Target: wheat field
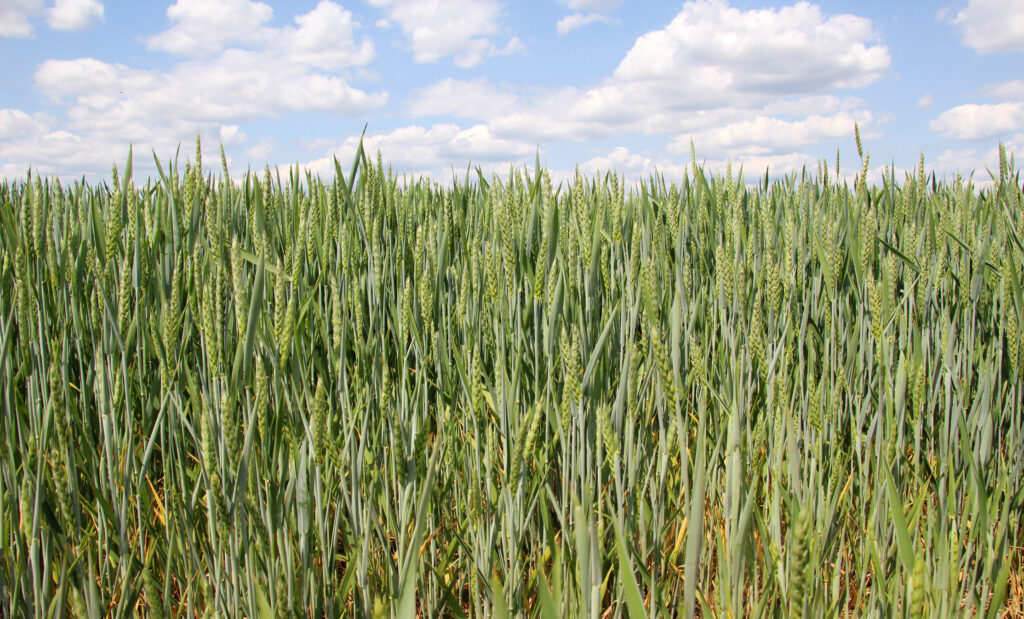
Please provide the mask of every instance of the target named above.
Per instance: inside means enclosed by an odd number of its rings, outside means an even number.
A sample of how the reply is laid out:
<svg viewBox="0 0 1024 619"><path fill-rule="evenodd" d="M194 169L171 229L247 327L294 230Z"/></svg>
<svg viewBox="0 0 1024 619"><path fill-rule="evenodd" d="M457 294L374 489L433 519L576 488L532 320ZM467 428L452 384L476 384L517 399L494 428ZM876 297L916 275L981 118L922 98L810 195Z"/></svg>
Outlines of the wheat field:
<svg viewBox="0 0 1024 619"><path fill-rule="evenodd" d="M198 150L184 166L154 157L158 173L136 182L131 158L105 182L69 182L37 175L0 183L0 401L3 419L0 501L0 615L102 617L442 616L493 617L994 616L1023 614L1024 362L1022 355L1024 188L1009 153L982 185L918 171L867 185L868 155L853 183L838 179L838 162L749 186L740 171L713 174L694 161L683 178L629 183L614 172L555 183L540 165L489 178L474 169L447 185L401 175L361 150L326 180L296 167L229 177L227 165L204 167Z"/></svg>

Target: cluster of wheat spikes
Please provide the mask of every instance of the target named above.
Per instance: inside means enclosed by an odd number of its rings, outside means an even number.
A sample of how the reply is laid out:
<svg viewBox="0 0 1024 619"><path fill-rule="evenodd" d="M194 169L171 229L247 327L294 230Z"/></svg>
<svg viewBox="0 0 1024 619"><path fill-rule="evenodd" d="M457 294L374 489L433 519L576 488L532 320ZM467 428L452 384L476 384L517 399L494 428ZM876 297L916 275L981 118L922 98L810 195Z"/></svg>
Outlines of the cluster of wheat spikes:
<svg viewBox="0 0 1024 619"><path fill-rule="evenodd" d="M900 180L887 173L880 186L838 183L828 168L750 187L731 173L712 177L695 163L678 185L657 177L628 188L616 173L553 185L546 170L512 169L506 181L474 173L448 186L402 179L361 153L329 182L298 170L217 177L202 167L198 146L191 165L160 167L158 180L135 185L130 163L108 183L67 185L37 175L0 185L0 390L3 419L0 501L0 616L312 616L637 617L667 613L692 616L941 616L1021 611L1024 430L1021 281L1024 231L1021 178L1005 154L990 186L939 182L921 169Z"/></svg>

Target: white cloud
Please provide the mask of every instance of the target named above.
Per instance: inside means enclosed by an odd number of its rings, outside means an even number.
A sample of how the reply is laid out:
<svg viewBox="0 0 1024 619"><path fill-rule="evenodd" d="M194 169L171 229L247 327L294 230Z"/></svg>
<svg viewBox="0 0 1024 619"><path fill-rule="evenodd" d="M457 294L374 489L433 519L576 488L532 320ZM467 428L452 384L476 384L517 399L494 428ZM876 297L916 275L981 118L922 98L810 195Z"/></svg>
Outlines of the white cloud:
<svg viewBox="0 0 1024 619"><path fill-rule="evenodd" d="M997 99L1024 101L1024 80L1013 80L989 85L984 88L982 92L987 96Z"/></svg>
<svg viewBox="0 0 1024 619"><path fill-rule="evenodd" d="M127 152L127 142L115 145L111 142L84 140L80 135L64 130L54 130L46 124L36 124L24 128L17 138L0 140L0 161L4 161L3 168L5 177L23 176L29 167L48 173L56 172L78 176L87 172L103 173L115 161L122 162ZM104 162L99 166L98 161Z"/></svg>
<svg viewBox="0 0 1024 619"><path fill-rule="evenodd" d="M153 172L152 151L165 162L182 145L181 151L191 153L191 144L195 134L195 127L191 132L177 135L169 131L152 131L143 139L124 139L118 135L105 135L100 132L67 130L53 127L48 119L36 117L33 122L22 124L13 138L3 134L6 130L4 118L10 110L0 110L0 178L22 177L29 168L41 173L75 177L87 176L102 177L109 173L111 163L122 166L128 153L129 142L133 145L135 168L141 176ZM212 166L219 160L218 140L227 146L243 144L247 137L236 126L227 125L203 130L204 156ZM229 154L228 161L230 166L232 160Z"/></svg>
<svg viewBox="0 0 1024 619"><path fill-rule="evenodd" d="M500 23L501 5L495 0L435 0L428 2L417 0L369 0L372 5L387 9L389 21L397 23L412 49L414 60L418 63L436 62L442 58L451 56L456 66L467 68L477 65L486 57L522 52L525 47L517 37L511 37L504 47L497 46L494 40L502 31Z"/></svg>
<svg viewBox="0 0 1024 619"><path fill-rule="evenodd" d="M662 163L656 164L656 158L647 153L636 153L623 146L618 146L606 154L593 157L580 163L578 167L581 173L585 175L596 175L610 171L614 171L622 175L628 183L638 181L658 172L674 177L681 177L685 170L685 163L675 163L670 159L658 158ZM552 174L552 180L556 183L560 181L571 182L575 175L575 170L569 171L557 171Z"/></svg>
<svg viewBox="0 0 1024 619"><path fill-rule="evenodd" d="M366 149L379 150L397 169L428 173L440 178L470 161L490 171L533 157L537 150L560 141L622 140L636 134L662 137L646 141L652 150L631 151L624 147L589 153L583 169L614 168L645 176L657 169L674 176L688 164L690 137L714 165L745 162L750 173L767 164L777 174L815 163L805 147L850 136L856 121L866 136L881 122L862 101L839 92L875 82L889 70L890 55L865 18L829 14L806 2L778 9L740 10L721 0L699 0L685 3L667 26L639 37L615 70L604 79L578 86L522 88L480 79L444 79L414 92L403 110L413 117L430 117L423 126L407 126L366 136ZM251 158L268 160L276 148L273 140L247 141L247 121L304 112L362 116L386 103L387 93L356 89L349 83L374 59L374 44L343 6L327 0L283 25L266 3L250 0L229 0L216 6L193 0L179 0L168 11L168 30L146 39L148 47L178 55L170 65L156 71L87 58L48 61L39 66L34 79L39 92L67 110L61 121L10 110L0 114L0 135L12 133L0 151L0 166L31 164L72 171L107 170L111 160L122 160L130 139L140 154L154 147L162 157L200 132L214 151L218 140ZM396 27L418 63L449 59L457 66L475 66L488 57L524 48L504 25L500 0L430 0L370 0L383 10L378 27ZM562 19L569 30L575 15L581 23L608 20L603 14L620 6L620 0L565 0L560 3L574 13ZM334 155L350 162L358 137L341 142L303 141L308 153L327 155L310 163L331 174Z"/></svg>
<svg viewBox="0 0 1024 619"><path fill-rule="evenodd" d="M38 16L43 10L43 0L3 0L0 4L0 37L28 37L32 35L32 26L28 18Z"/></svg>
<svg viewBox="0 0 1024 619"><path fill-rule="evenodd" d="M52 6L45 7L43 0L0 0L0 37L32 37L33 26L29 19L44 17L50 28L57 30L81 30L103 20L104 12L104 5L97 0L56 0Z"/></svg>
<svg viewBox="0 0 1024 619"><path fill-rule="evenodd" d="M414 117L434 115L445 115L470 118L479 118L512 112L516 106L519 97L509 92L503 92L483 78L467 81L448 78L424 88L417 90L408 107L409 113Z"/></svg>
<svg viewBox="0 0 1024 619"><path fill-rule="evenodd" d="M264 138L251 147L245 150L244 154L251 159L258 161L268 161L275 148L275 144L273 140Z"/></svg>
<svg viewBox="0 0 1024 619"><path fill-rule="evenodd" d="M556 30L559 35L564 35L577 28L586 25L599 22L604 23L612 23L615 21L607 16L599 13L580 13L576 12L566 16L559 20L556 25Z"/></svg>
<svg viewBox="0 0 1024 619"><path fill-rule="evenodd" d="M338 141L335 139L324 137L319 137L315 138L300 138L300 144L302 148L311 151L323 151L331 148Z"/></svg>
<svg viewBox="0 0 1024 619"><path fill-rule="evenodd" d="M862 110L855 113L843 112L828 116L814 115L800 120L790 121L768 116L760 116L679 136L669 145L668 151L681 154L689 152L691 138L700 149L718 153L758 156L788 151L826 140L836 140L853 135L855 123L868 124L874 119L870 111Z"/></svg>
<svg viewBox="0 0 1024 619"><path fill-rule="evenodd" d="M741 155L724 159L709 159L698 162L704 169L722 173L731 165L734 174L739 177L741 169L743 176L749 179L762 177L766 171L773 177L788 175L806 168L810 170L815 168L817 164L817 158L809 154L797 152L768 155Z"/></svg>
<svg viewBox="0 0 1024 619"><path fill-rule="evenodd" d="M616 8L621 4L621 0L559 0L560 3L575 11L596 12L607 12Z"/></svg>
<svg viewBox="0 0 1024 619"><path fill-rule="evenodd" d="M626 147L618 146L611 151L605 156L594 157L581 164L581 171L588 172L594 172L611 170L634 171L651 171L653 161L650 157L629 151Z"/></svg>
<svg viewBox="0 0 1024 619"><path fill-rule="evenodd" d="M510 55L515 54L522 54L526 52L526 46L518 36L512 36L504 47L489 50L488 55L489 57Z"/></svg>
<svg viewBox="0 0 1024 619"><path fill-rule="evenodd" d="M917 173L917 168L906 168L898 166L894 167L887 162L870 168L866 176L866 183L870 186L874 186L881 185L886 177L900 181L910 174L916 177ZM852 170L844 169L841 177L847 184L852 184L857 177L861 173L860 169ZM926 164L926 171L931 169Z"/></svg>
<svg viewBox="0 0 1024 619"><path fill-rule="evenodd" d="M446 178L452 168L464 171L467 164L487 164L484 169L499 169L513 161L524 159L536 153L536 147L525 142L502 139L494 136L486 126L479 124L463 129L453 124L435 124L429 128L418 126L401 127L387 133L367 135L363 140L363 148L368 153L381 152L383 158L398 169L414 175L427 174L434 178ZM341 161L352 161L359 142L359 137L350 137L322 157L307 164L312 171L327 174L333 173L333 161L335 156Z"/></svg>
<svg viewBox="0 0 1024 619"><path fill-rule="evenodd" d="M933 97L929 93L921 96L918 100L916 104L916 108L922 110L927 110L933 105L934 101Z"/></svg>
<svg viewBox="0 0 1024 619"><path fill-rule="evenodd" d="M240 131L238 125L221 125L219 132L219 142L225 146L235 146L243 143L248 139L245 133Z"/></svg>
<svg viewBox="0 0 1024 619"><path fill-rule="evenodd" d="M174 24L171 28L147 39L147 45L152 49L159 49L178 54L197 55L215 53L228 44L239 43L255 43L268 38L269 32L263 25L272 18L273 10L268 4L246 0L225 0L214 2L203 0L179 0L168 8L166 14Z"/></svg>
<svg viewBox="0 0 1024 619"><path fill-rule="evenodd" d="M49 26L56 30L79 30L87 28L95 22L104 20L104 5L97 0L56 0L55 5L47 10L46 20Z"/></svg>
<svg viewBox="0 0 1024 619"><path fill-rule="evenodd" d="M0 154L0 163L46 166L78 174L108 168L111 160L122 158L130 141L139 153L154 149L162 156L201 133L208 143L239 147L248 141L241 124L250 121L302 112L361 116L387 103L387 92L369 92L353 87L339 71L371 62L374 54L372 43L355 35L359 25L337 4L323 0L309 12L295 18L294 24L278 28L263 25L272 17L266 5L234 0L231 6L241 10L234 16L223 15L217 7L182 0L168 10L173 23L167 31L150 39L149 45L172 52L191 52L187 43L236 20L251 27L248 31L227 26L203 42L203 58L188 58L161 70L144 69L88 58L43 61L33 75L37 90L54 104L67 106L62 122L37 118L35 128L12 138ZM28 126L24 113L4 112L4 132L8 126Z"/></svg>
<svg viewBox="0 0 1024 619"><path fill-rule="evenodd" d="M564 35L579 27L594 23L617 23L617 21L603 14L614 10L621 4L621 0L559 0L559 3L574 11L574 12L561 18L556 24L556 30L559 35Z"/></svg>
<svg viewBox="0 0 1024 619"><path fill-rule="evenodd" d="M361 113L384 104L387 96L381 93L369 94L349 86L341 77L313 72L287 58L259 52L231 48L215 59L177 64L168 71L142 70L89 58L72 60L50 60L41 64L34 77L41 93L73 103L67 114L74 125L85 129L108 128L130 136L150 126L193 127L198 124L229 121L242 121L300 111L320 111L339 114Z"/></svg>
<svg viewBox="0 0 1024 619"><path fill-rule="evenodd" d="M819 108L822 102L849 110L863 107L861 100L842 101L830 93L840 89L859 87L879 79L890 66L889 52L882 44L875 44L870 21L849 15L825 17L817 7L804 3L776 10L740 11L719 0L688 2L667 27L641 36L610 77L590 88L563 88L543 93L519 105L515 111L507 114L502 106L479 106L497 135L544 140L577 140L596 139L627 132L670 134L723 125L756 115L807 115L833 113Z"/></svg>
<svg viewBox="0 0 1024 619"><path fill-rule="evenodd" d="M973 149L949 149L930 161L926 161L926 168L935 171L939 176L951 181L956 174L960 174L966 178L974 172L973 179L976 185L991 185L991 179L988 172L989 169L998 177L999 157L998 145L993 145L985 150ZM1024 147L1024 133L1017 133L1002 141L1008 152L1021 152Z"/></svg>
<svg viewBox="0 0 1024 619"><path fill-rule="evenodd" d="M1013 132L1024 129L1024 80L1016 80L987 85L980 93L998 102L987 104L969 103L952 108L944 112L930 122L928 126L931 130L942 134L946 137L961 140L1005 139Z"/></svg>
<svg viewBox="0 0 1024 619"><path fill-rule="evenodd" d="M7 108L5 109L0 109L0 140L10 140L40 133L45 129L46 125L45 121L38 116L33 116L21 110Z"/></svg>
<svg viewBox="0 0 1024 619"><path fill-rule="evenodd" d="M360 25L352 20L352 14L333 2L321 0L313 10L295 18L298 28L284 28L277 32L270 49L288 55L293 61L330 71L368 64L376 57L372 43L368 38L356 43L354 32Z"/></svg>
<svg viewBox="0 0 1024 619"><path fill-rule="evenodd" d="M890 67L890 55L882 44L872 44L875 37L870 20L852 15L824 16L819 7L804 2L783 8L745 11L731 7L723 0L701 0L687 3L667 27L640 37L614 73L617 78L632 82L658 81L682 91L698 88L726 92L773 94L809 93L865 86L880 78Z"/></svg>
<svg viewBox="0 0 1024 619"><path fill-rule="evenodd" d="M969 0L968 5L953 18L950 22L960 27L963 37L963 43L981 54L1009 51L1024 51L1024 0Z"/></svg>
<svg viewBox="0 0 1024 619"><path fill-rule="evenodd" d="M782 173L816 160L795 150L821 142L853 137L854 122L860 123L862 134L869 135L883 119L870 112L862 99L833 94L842 89L859 87L880 79L891 65L888 50L876 40L870 21L850 15L826 16L817 7L804 3L778 9L740 11L719 0L689 1L667 27L639 37L612 75L589 87L568 87L516 92L481 79L470 81L444 80L414 93L408 107L413 114L471 118L487 127L491 136L517 144L545 146L557 142L606 140L636 133L670 138L665 155L689 153L689 139L694 138L703 152L721 162L731 159L756 166L769 165Z"/></svg>
<svg viewBox="0 0 1024 619"><path fill-rule="evenodd" d="M965 104L948 110L929 123L930 129L940 133L946 137L961 140L983 140L1003 137L1017 130L1024 128L1024 103L1015 102L992 104Z"/></svg>
<svg viewBox="0 0 1024 619"><path fill-rule="evenodd" d="M356 40L355 31L361 26L352 19L352 14L334 2L322 0L309 12L295 18L296 26L273 28L264 25L274 16L271 7L263 3L246 0L227 0L223 2L208 2L204 0L179 0L166 11L174 26L149 38L146 44L151 48L192 56L206 56L216 54L230 44L284 56L297 63L331 71L368 64L376 56L370 39Z"/></svg>
<svg viewBox="0 0 1024 619"><path fill-rule="evenodd" d="M852 111L864 108L866 103L863 99L855 97L840 97L833 95L810 95L793 98L782 98L765 103L762 108L765 114L792 116L807 116L817 114L834 114L841 111Z"/></svg>
<svg viewBox="0 0 1024 619"><path fill-rule="evenodd" d="M656 174L663 175L668 179L680 179L684 174L691 173L688 147L685 156L673 158L669 156L634 152L620 145L604 155L594 157L579 164L580 172L586 175L615 171L623 175L627 183L636 183ZM726 158L702 159L697 162L705 171L713 173L724 173L729 166L737 176L741 169L747 178L759 178L767 169L772 176L779 176L797 172L806 166L810 169L816 167L816 160L813 156L798 152L773 155L748 155ZM553 170L551 174L553 182L571 182L576 170Z"/></svg>
<svg viewBox="0 0 1024 619"><path fill-rule="evenodd" d="M588 98L592 93L571 88L563 88L542 96L519 109L489 119L488 124L495 134L503 137L528 140L545 144L560 141L583 141L606 138L638 129L638 118L628 110L617 116L609 113L602 118L591 113Z"/></svg>

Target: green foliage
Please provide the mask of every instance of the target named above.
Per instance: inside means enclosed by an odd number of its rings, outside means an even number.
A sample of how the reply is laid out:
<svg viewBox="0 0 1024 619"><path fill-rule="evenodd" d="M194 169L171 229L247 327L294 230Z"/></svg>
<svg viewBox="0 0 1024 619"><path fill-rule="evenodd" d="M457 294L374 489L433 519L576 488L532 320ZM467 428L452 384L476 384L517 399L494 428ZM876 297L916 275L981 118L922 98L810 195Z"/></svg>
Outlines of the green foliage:
<svg viewBox="0 0 1024 619"><path fill-rule="evenodd" d="M327 182L296 169L217 179L203 170L197 157L183 173L158 161L160 179L136 186L130 163L108 183L63 185L37 176L0 184L0 402L3 416L0 499L0 615L7 616L484 616L780 616L997 614L1004 604L1020 604L1024 432L1021 265L1024 260L1021 178L1005 154L991 186L940 182L920 169L899 184L890 172L873 188L860 175L852 187L805 173L749 187L731 174L711 176L695 164L674 184L657 177L629 186L615 173L557 183L547 171L512 169L504 180L476 175L443 187L424 179L407 180L363 155Z"/></svg>

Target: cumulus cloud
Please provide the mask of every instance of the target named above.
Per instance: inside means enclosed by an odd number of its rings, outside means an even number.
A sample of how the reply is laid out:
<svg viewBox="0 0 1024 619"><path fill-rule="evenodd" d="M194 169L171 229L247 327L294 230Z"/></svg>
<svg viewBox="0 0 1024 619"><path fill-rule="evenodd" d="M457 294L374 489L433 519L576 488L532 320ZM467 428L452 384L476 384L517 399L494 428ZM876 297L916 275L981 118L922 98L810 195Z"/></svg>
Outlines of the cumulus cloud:
<svg viewBox="0 0 1024 619"><path fill-rule="evenodd" d="M307 70L288 58L254 51L231 49L214 59L200 62L183 62L166 71L142 70L89 58L45 61L36 71L35 80L40 92L61 101L69 100L72 104L67 114L74 128L113 130L119 135L136 136L155 127L175 129L228 121L237 122L301 111L319 111L337 114L361 113L384 104L387 96L382 93L370 94L349 86L341 77Z"/></svg>
<svg viewBox="0 0 1024 619"><path fill-rule="evenodd" d="M49 26L56 30L80 30L88 27L95 22L103 21L104 15L104 5L97 0L56 0L55 5L47 10L46 19Z"/></svg>
<svg viewBox="0 0 1024 619"><path fill-rule="evenodd" d="M837 140L850 134L855 123L868 124L874 119L868 110L860 110L856 112L840 112L830 116L815 115L792 121L766 116L760 116L679 136L669 146L669 152L688 153L691 139L703 149L734 155L762 155L800 148L825 140Z"/></svg>
<svg viewBox="0 0 1024 619"><path fill-rule="evenodd" d="M610 170L620 170L626 172L653 172L653 159L645 155L631 152L628 148L619 145L606 155L594 157L580 164L581 171L591 173Z"/></svg>
<svg viewBox="0 0 1024 619"><path fill-rule="evenodd" d="M929 93L921 96L918 100L916 104L916 108L922 110L927 110L933 105L934 101L933 97Z"/></svg>
<svg viewBox="0 0 1024 619"><path fill-rule="evenodd" d="M39 115L33 116L21 110L8 108L4 109L0 109L0 140L9 140L39 133L46 127L46 122Z"/></svg>
<svg viewBox="0 0 1024 619"><path fill-rule="evenodd" d="M561 4L575 11L598 12L607 12L616 8L621 4L621 0L558 0Z"/></svg>
<svg viewBox="0 0 1024 619"><path fill-rule="evenodd" d="M612 23L616 20L600 13L572 13L559 20L556 25L556 30L559 35L564 35L579 27L593 23Z"/></svg>
<svg viewBox="0 0 1024 619"><path fill-rule="evenodd" d="M208 2L204 0L179 0L167 9L167 15L173 23L172 27L147 39L149 48L195 57L215 55L231 44L246 49L258 49L274 55L283 56L296 63L330 71L368 64L376 57L372 42L366 38L357 41L355 32L361 26L352 19L352 14L334 2L322 0L309 12L295 18L295 26L274 28L264 25L274 16L270 5L249 0L225 0L221 2Z"/></svg>
<svg viewBox="0 0 1024 619"><path fill-rule="evenodd" d="M748 170L769 168L783 174L817 161L801 151L819 142L852 139L855 122L867 136L884 120L871 112L860 98L839 95L842 90L862 87L883 77L891 63L888 49L878 41L870 21L853 15L825 15L818 6L802 3L778 9L740 10L721 0L698 0L686 3L666 27L641 35L611 74L589 86L524 90L495 84L483 78L470 81L446 79L416 91L406 107L413 116L442 116L471 119L491 142L507 149L504 160L561 142L589 142L636 134L665 137L664 152L640 154L616 149L591 161L596 166L619 166L650 173L650 163L688 154L690 138L716 163L746 162ZM417 149L417 144L404 144L408 151L425 155L416 165L430 167L427 156L442 157L443 148ZM569 8L614 8L614 4L573 4ZM435 127L414 135L444 136ZM453 155L468 156L468 152L452 147Z"/></svg>
<svg viewBox="0 0 1024 619"><path fill-rule="evenodd" d="M511 92L501 90L482 77L470 81L448 78L416 91L407 107L410 114L414 117L434 115L442 115L471 118L491 117L495 114L511 113L517 105L518 97Z"/></svg>
<svg viewBox="0 0 1024 619"><path fill-rule="evenodd" d="M579 164L579 171L585 175L596 175L610 171L614 171L622 175L628 183L641 181L653 174L661 173L673 178L681 177L687 167L685 163L675 161L670 158L655 157L650 153L636 153L623 146L617 146L607 153L593 157L584 161ZM552 173L552 182L572 182L575 175L575 170L560 170Z"/></svg>
<svg viewBox="0 0 1024 619"><path fill-rule="evenodd" d="M420 63L436 62L442 58L451 57L456 66L466 68L475 66L488 57L521 52L525 49L522 41L513 35L503 47L494 42L502 30L500 22L501 6L496 0L435 0L431 2L422 2L418 0L370 0L371 4L386 10L390 22L397 23L412 49L415 62Z"/></svg>
<svg viewBox="0 0 1024 619"><path fill-rule="evenodd" d="M0 177L6 178L23 177L28 167L45 174L64 172L78 175L88 171L99 171L95 166L97 156L103 157L107 170L112 161L124 158L126 147L119 144L115 150L111 142L91 143L74 133L53 127L53 119L44 114L32 114L16 109L0 109Z"/></svg>
<svg viewBox="0 0 1024 619"><path fill-rule="evenodd" d="M292 61L329 71L335 71L349 67L366 65L374 59L375 54L372 42L365 38L357 43L354 32L360 25L352 20L352 14L333 2L321 0L313 10L294 19L298 27L288 27L278 30L269 49L277 53L287 55Z"/></svg>
<svg viewBox="0 0 1024 619"><path fill-rule="evenodd" d="M824 16L819 7L804 2L783 8L744 11L730 6L723 0L702 0L688 3L666 28L646 34L639 38L615 71L616 78L631 82L659 82L666 88L674 81L677 89L683 91L697 87L722 92L774 94L818 92L841 88L857 88L874 82L888 70L891 61L887 49L882 44L873 44L875 37L870 20L852 15Z"/></svg>
<svg viewBox="0 0 1024 619"><path fill-rule="evenodd" d="M993 104L967 104L958 106L946 111L929 123L930 129L950 138L961 140L980 140L998 138L1024 127L1024 103L1014 103L1008 102Z"/></svg>
<svg viewBox="0 0 1024 619"><path fill-rule="evenodd" d="M238 125L222 125L219 129L219 142L226 146L232 146L242 144L248 139L244 132L240 131Z"/></svg>
<svg viewBox="0 0 1024 619"><path fill-rule="evenodd" d="M743 163L748 171L784 173L816 162L803 152L818 142L851 138L855 121L866 136L882 121L861 100L842 92L872 83L889 71L890 55L866 19L851 15L831 15L806 2L776 9L740 10L721 0L696 0L685 3L668 25L638 37L617 67L601 80L575 86L522 88L479 79L444 79L416 90L403 107L412 118L441 117L366 136L365 147L380 151L399 169L443 176L471 161L487 170L498 170L559 142L615 141L641 133L652 150L634 152L624 147L607 150L583 163L587 166L630 170L639 177L658 169L667 174L681 173L689 159L689 139L693 139L710 164ZM169 28L145 41L150 48L179 56L168 68L149 70L87 58L48 61L39 66L34 79L40 93L68 109L62 123L11 113L0 117L0 132L8 125L24 132L0 157L0 161L31 161L58 166L74 160L73 148L88 154L101 171L121 156L129 138L141 153L153 145L163 154L199 130L206 139L228 141L251 158L269 158L275 149L272 140L249 145L244 130L247 121L299 112L363 115L387 103L387 93L359 90L348 81L374 58L373 45L343 6L324 0L289 24L276 25L269 5L253 0L226 0L232 11L193 0L179 0L168 10ZM457 66L474 66L490 56L522 49L522 44L505 29L499 0L454 1L370 0L407 41L415 62L449 60ZM345 162L354 154L358 137L339 142L310 141L304 146L325 156L310 162L314 169L331 173L334 155ZM585 20L617 8L619 0L565 0L560 3Z"/></svg>
<svg viewBox="0 0 1024 619"><path fill-rule="evenodd" d="M263 139L258 142L244 151L244 154L251 159L257 161L268 161L274 151L275 145L274 141L270 139Z"/></svg>
<svg viewBox="0 0 1024 619"><path fill-rule="evenodd" d="M747 178L761 178L766 172L771 176L778 177L800 172L805 169L811 170L815 168L818 162L818 158L810 154L802 152L793 152L767 155L755 155L745 154L734 157L706 159L698 163L706 169L718 172L724 172L729 166L738 177L741 171L743 176Z"/></svg>
<svg viewBox="0 0 1024 619"><path fill-rule="evenodd" d="M804 3L780 9L740 11L719 0L701 0L687 3L667 27L640 36L610 77L588 88L565 87L542 92L521 102L510 113L505 105L479 105L481 120L486 120L496 135L521 137L539 141L599 139L629 131L651 135L674 134L733 123L757 115L805 116L836 113L822 109L821 105L842 106L846 112L864 105L860 100L841 100L831 93L876 82L888 69L891 61L887 49L877 42L869 20L849 15L825 16L817 7ZM476 92L497 101L510 93L477 87ZM834 132L824 132L822 138L834 137Z"/></svg>
<svg viewBox="0 0 1024 619"><path fill-rule="evenodd" d="M983 96L996 100L996 103L970 103L954 107L944 112L930 122L928 126L931 130L953 139L968 141L994 139L1005 139L1014 132L1024 129L1024 80L1016 80L987 85L980 91Z"/></svg>
<svg viewBox="0 0 1024 619"><path fill-rule="evenodd" d="M604 14L615 9L621 4L621 0L559 0L559 3L571 9L572 13L561 18L556 24L556 30L559 35L564 35L577 28L594 23L616 23L617 21Z"/></svg>
<svg viewBox="0 0 1024 619"><path fill-rule="evenodd" d="M228 16L221 5L180 0L168 10L171 27L147 41L150 47L188 56L164 69L145 69L89 58L43 61L34 72L35 87L54 104L66 106L63 120L28 117L22 112L6 110L1 119L4 135L14 132L10 127L24 128L5 143L0 159L20 166L39 165L81 173L109 167L111 159L122 158L129 142L136 144L136 152L172 153L180 142L188 142L199 131L207 142L242 149L249 139L240 126L247 121L306 112L361 116L386 104L387 92L368 92L352 86L343 71L365 65L375 57L372 42L357 36L360 27L340 5L324 0L286 26L267 26L272 15L268 6L246 0L229 0L228 8L237 10Z"/></svg>
<svg viewBox="0 0 1024 619"><path fill-rule="evenodd" d="M647 179L652 175L664 175L666 179L678 179L690 172L689 148L684 156L674 157L651 153L638 153L620 145L605 154L596 156L580 163L578 167L581 173L590 175L612 171L620 173L628 183L636 183ZM730 165L735 175L742 171L749 178L757 178L767 171L775 177L798 172L805 167L812 168L818 163L814 156L798 152L773 155L745 155L727 158L702 159L697 162L704 170L722 174ZM552 182L571 182L576 170L551 170Z"/></svg>
<svg viewBox="0 0 1024 619"><path fill-rule="evenodd" d="M2 0L0 4L0 37L31 37L33 33L33 26L30 19L45 17L48 27L57 30L81 30L103 20L104 12L104 5L97 0L56 0L52 6L45 7L43 0Z"/></svg>
<svg viewBox="0 0 1024 619"><path fill-rule="evenodd" d="M267 4L245 0L223 0L219 2L208 2L204 0L178 0L165 11L173 25L168 29L147 39L148 47L178 54L199 55L217 52L227 45L237 43L255 43L270 37L270 30L263 26L273 16L273 9Z"/></svg>
<svg viewBox="0 0 1024 619"><path fill-rule="evenodd" d="M95 141L84 139L81 135L44 124L21 127L21 131L17 137L0 139L0 161L4 161L2 168L5 177L22 176L29 167L45 173L61 173L79 175L86 171L100 173L109 168L111 162L123 160L127 150L125 144L115 144L109 141ZM104 161L104 166L98 166L96 161Z"/></svg>
<svg viewBox="0 0 1024 619"><path fill-rule="evenodd" d="M972 148L962 148L948 149L932 160L926 162L926 169L936 172L940 177L951 181L957 173L965 177L973 175L973 180L976 185L992 185L992 179L988 171L992 171L998 178L999 156L998 145L994 144L986 149ZM1019 132L1008 136L1004 143L1006 149L1010 152L1021 152L1024 147L1024 133Z"/></svg>
<svg viewBox="0 0 1024 619"><path fill-rule="evenodd" d="M31 36L33 27L28 18L36 16L42 12L42 0L6 0L0 3L0 36L7 37L26 37Z"/></svg>
<svg viewBox="0 0 1024 619"><path fill-rule="evenodd" d="M363 139L363 148L370 153L381 152L384 159L401 170L415 175L426 174L436 178L448 177L451 166L464 171L467 164L481 164L487 170L504 168L514 161L523 159L534 154L535 148L524 142L499 138L493 135L485 125L477 124L462 130L455 124L435 124L428 128L414 125L399 128L387 133L368 135ZM329 174L333 172L333 161L336 156L341 161L351 161L355 154L359 141L359 137L350 137L322 157L308 163L309 168L320 173Z"/></svg>
<svg viewBox="0 0 1024 619"><path fill-rule="evenodd" d="M967 6L952 18L950 22L960 27L964 44L982 54L1010 51L1024 51L1024 0L969 0Z"/></svg>
<svg viewBox="0 0 1024 619"><path fill-rule="evenodd" d="M981 91L984 95L995 99L1010 100L1024 100L1024 80L1015 80L988 85Z"/></svg>

